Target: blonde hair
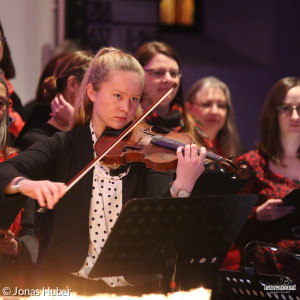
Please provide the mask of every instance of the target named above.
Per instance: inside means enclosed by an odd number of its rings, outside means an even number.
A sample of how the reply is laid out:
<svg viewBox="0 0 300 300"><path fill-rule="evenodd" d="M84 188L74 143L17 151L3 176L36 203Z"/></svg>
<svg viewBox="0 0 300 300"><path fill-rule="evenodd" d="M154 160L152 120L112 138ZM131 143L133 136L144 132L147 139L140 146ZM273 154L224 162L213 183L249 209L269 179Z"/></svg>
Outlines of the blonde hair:
<svg viewBox="0 0 300 300"><path fill-rule="evenodd" d="M201 91L210 87L216 87L221 89L224 93L226 100L227 110L227 114L224 126L218 133L216 139L218 140L219 146L222 152L225 157L229 157L233 156L235 159L241 152L241 144L238 132L236 126L235 122L235 118L232 104L231 99L230 91L227 85L223 82L217 78L211 76L209 77L205 77L199 80L192 86L190 90L187 98L187 102L193 103L197 94ZM196 144L197 142L197 137L194 133L194 124L192 120L191 116L187 116L189 120L186 125L186 132L193 136L195 139ZM199 142L201 145L201 141L198 141Z"/></svg>
<svg viewBox="0 0 300 300"><path fill-rule="evenodd" d="M73 128L84 124L91 120L93 109L93 104L90 100L87 94L87 87L89 83L91 83L95 91L99 90L102 82L108 81L112 72L117 71L130 71L136 73L141 79L144 86L145 79L144 78L144 71L142 67L136 59L131 55L119 49L110 47L100 49L94 58L85 74L79 89L74 108L75 108L75 112L72 125L71 127Z"/></svg>

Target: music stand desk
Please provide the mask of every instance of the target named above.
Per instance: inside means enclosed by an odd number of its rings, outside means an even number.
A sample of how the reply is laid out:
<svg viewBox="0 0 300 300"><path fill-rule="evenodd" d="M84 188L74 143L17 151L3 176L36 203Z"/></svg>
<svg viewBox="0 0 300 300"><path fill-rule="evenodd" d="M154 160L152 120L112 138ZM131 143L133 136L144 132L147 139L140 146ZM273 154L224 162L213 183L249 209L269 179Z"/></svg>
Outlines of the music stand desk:
<svg viewBox="0 0 300 300"><path fill-rule="evenodd" d="M202 196L186 198L133 199L125 204L106 242L90 275L93 278L112 276L159 273L163 271L167 264L174 262L179 267L198 269L205 272L216 272L220 267L231 245L234 241L246 220L257 200L257 195L246 195L242 196L232 195L225 196Z"/></svg>

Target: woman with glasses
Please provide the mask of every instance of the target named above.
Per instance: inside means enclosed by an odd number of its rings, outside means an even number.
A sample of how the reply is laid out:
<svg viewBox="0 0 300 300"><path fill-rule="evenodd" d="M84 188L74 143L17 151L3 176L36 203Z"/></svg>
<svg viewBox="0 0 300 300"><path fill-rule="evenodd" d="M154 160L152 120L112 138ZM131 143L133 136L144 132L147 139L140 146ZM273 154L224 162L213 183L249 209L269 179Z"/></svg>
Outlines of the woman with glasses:
<svg viewBox="0 0 300 300"><path fill-rule="evenodd" d="M8 88L6 82L6 81L2 75L0 75L0 151L0 163L8 159L17 155L17 154L16 150L10 147L9 144L10 139L9 130L9 121L10 123L9 114L9 109L10 103L8 97Z"/></svg>
<svg viewBox="0 0 300 300"><path fill-rule="evenodd" d="M34 230L34 203L32 199L24 200L24 208L18 213L19 210L15 211L10 208L9 209L0 197L0 273L1 283L7 285L18 285L23 283L25 279L24 273L27 272L26 277L26 283L29 276L28 270L32 268L32 263L36 262L38 249L38 242ZM17 151L9 146L9 115L8 111L9 107L9 102L8 98L9 94L7 85L5 80L0 74L0 163L1 163L17 155ZM13 215L11 223L6 220L10 218ZM3 226L7 221L9 225Z"/></svg>
<svg viewBox="0 0 300 300"><path fill-rule="evenodd" d="M259 194L259 199L240 235L240 244L244 245L251 241L260 241L252 244L253 247L247 247L249 251L245 257L245 262L254 261L258 272L272 274L279 274L289 276L300 284L300 261L295 255L300 253L300 226L299 209L292 205L285 205L283 199L291 190L300 188L300 78L294 77L287 77L280 80L271 88L261 113L260 124L260 140L256 149L239 157L238 160L248 164L255 172L252 180L244 188L242 192L248 194Z"/></svg>
<svg viewBox="0 0 300 300"><path fill-rule="evenodd" d="M241 147L240 140L236 126L229 88L226 84L217 78L213 77L204 77L206 78L199 79L190 89L186 102L186 116L187 120L186 125L186 132L193 136L196 144L205 146L208 150L228 158L231 157L235 158L241 154Z"/></svg>
<svg viewBox="0 0 300 300"><path fill-rule="evenodd" d="M204 77L194 83L189 92L185 103L186 113L186 120L185 127L187 133L193 136L195 143L199 146L205 146L207 150L227 158L235 158L241 154L241 143L235 123L234 114L231 100L230 91L227 85L216 77ZM225 259L222 267L226 269L238 270L240 263L240 251L233 245ZM209 169L215 169L215 165L211 165Z"/></svg>
<svg viewBox="0 0 300 300"><path fill-rule="evenodd" d="M156 130L162 133L167 133L171 131L179 132L183 130L184 126L184 114L183 95L181 81L181 72L179 59L177 54L171 46L163 42L153 41L144 44L137 49L135 56L142 66L145 72L145 76L146 80L144 92L143 108L145 109L158 99L176 82L177 86L171 94L155 109L153 113L148 116L145 121L149 124L155 127Z"/></svg>
<svg viewBox="0 0 300 300"><path fill-rule="evenodd" d="M4 34L3 28L0 21L0 73L4 78L8 87L9 95L9 100L11 104L9 108L9 113L11 120L9 130L13 138L17 137L25 124L23 120L25 113L21 101L19 97L14 90L12 85L9 80L15 77L15 70L7 40Z"/></svg>

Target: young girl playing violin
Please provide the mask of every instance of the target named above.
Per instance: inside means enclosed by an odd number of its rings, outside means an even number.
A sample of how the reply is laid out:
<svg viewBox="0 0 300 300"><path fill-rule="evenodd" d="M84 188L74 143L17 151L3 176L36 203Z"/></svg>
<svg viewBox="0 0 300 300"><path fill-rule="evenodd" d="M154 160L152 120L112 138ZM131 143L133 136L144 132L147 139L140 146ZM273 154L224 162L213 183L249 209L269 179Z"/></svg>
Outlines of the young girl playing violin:
<svg viewBox="0 0 300 300"><path fill-rule="evenodd" d="M106 128L117 130L123 129L134 119L142 97L144 86L144 70L134 57L120 50L113 48L103 48L96 55L87 71L81 84L76 104L72 129L67 132L62 132L37 143L17 157L0 165L0 188L11 198L18 192L37 200L40 206L55 210L55 217L50 242L41 263L41 269L49 284L62 288L66 286L73 289L80 288L95 292L103 292L115 287L112 292L125 291L122 287L133 283L121 277L105 278L98 280L92 280L89 275L114 224L125 202L132 198L172 196L177 197L180 190L191 192L195 182L204 170L205 148L201 148L199 156L195 145L186 145L184 149L180 147L177 151L178 162L176 179L171 187L172 175L168 172L159 172L146 168L143 163L132 163L118 172L111 173L109 168L99 162L75 185L66 193L65 184L93 160L96 154L93 147Z"/></svg>

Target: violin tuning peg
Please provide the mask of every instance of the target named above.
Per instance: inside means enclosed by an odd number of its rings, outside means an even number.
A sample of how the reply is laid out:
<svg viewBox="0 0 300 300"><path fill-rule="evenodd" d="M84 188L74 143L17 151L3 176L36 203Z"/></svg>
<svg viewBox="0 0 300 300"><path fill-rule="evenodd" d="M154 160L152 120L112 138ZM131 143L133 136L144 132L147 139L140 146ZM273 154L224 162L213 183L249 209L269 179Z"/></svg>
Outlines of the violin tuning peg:
<svg viewBox="0 0 300 300"><path fill-rule="evenodd" d="M225 170L222 168L220 168L220 171L223 173L225 173Z"/></svg>
<svg viewBox="0 0 300 300"><path fill-rule="evenodd" d="M233 175L232 174L231 179L236 180L237 179L236 175Z"/></svg>

